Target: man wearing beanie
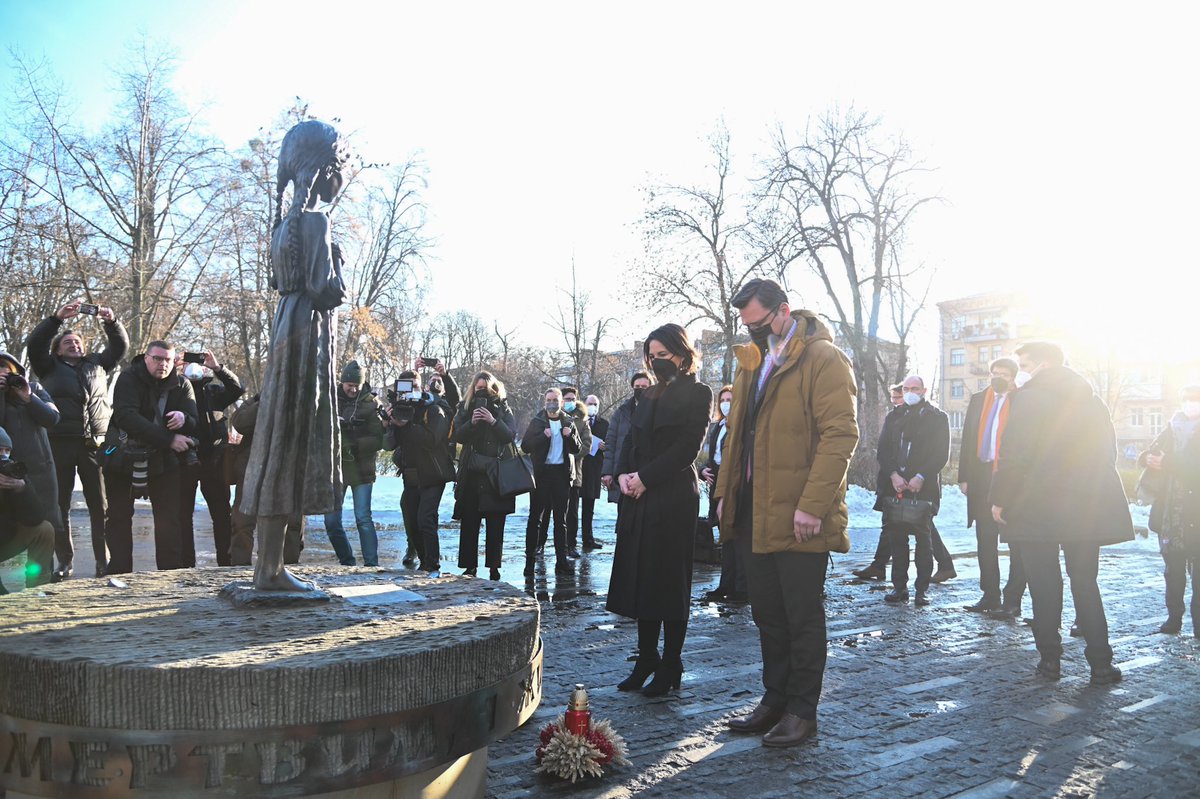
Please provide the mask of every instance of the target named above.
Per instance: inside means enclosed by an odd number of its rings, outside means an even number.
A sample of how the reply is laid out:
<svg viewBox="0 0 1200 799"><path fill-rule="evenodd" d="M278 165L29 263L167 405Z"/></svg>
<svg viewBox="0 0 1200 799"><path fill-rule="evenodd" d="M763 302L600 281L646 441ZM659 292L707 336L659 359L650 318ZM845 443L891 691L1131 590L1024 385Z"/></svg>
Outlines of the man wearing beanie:
<svg viewBox="0 0 1200 799"><path fill-rule="evenodd" d="M357 361L352 360L343 367L337 392L338 417L341 433L341 463L344 488L349 488L352 495L355 520L359 535L363 566L378 566L377 535L371 512L371 497L376 475L377 452L383 447L384 430L379 413L381 405L370 389L366 371ZM326 514L324 518L327 535L341 565L355 566L355 558L342 522L341 507L336 511Z"/></svg>
<svg viewBox="0 0 1200 799"><path fill-rule="evenodd" d="M0 427L0 562L9 559L24 551L28 551L28 564L46 563L52 556L55 542L53 526L45 519L44 509L31 482L21 476L23 464L12 460L13 442L7 431ZM48 580L49 576L40 570L27 568L26 582L29 588ZM0 583L0 595L8 592Z"/></svg>

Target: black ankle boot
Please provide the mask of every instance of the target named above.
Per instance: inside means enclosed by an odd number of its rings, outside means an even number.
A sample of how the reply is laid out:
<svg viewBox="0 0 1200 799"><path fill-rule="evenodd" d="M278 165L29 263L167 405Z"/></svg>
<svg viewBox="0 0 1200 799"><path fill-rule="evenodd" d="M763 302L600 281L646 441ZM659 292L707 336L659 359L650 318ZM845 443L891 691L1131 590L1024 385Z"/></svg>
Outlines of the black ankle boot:
<svg viewBox="0 0 1200 799"><path fill-rule="evenodd" d="M672 689L680 688L683 669L681 659L671 660L663 659L655 672L654 678L642 691L643 695L649 697L657 697L666 695Z"/></svg>
<svg viewBox="0 0 1200 799"><path fill-rule="evenodd" d="M659 668L661 660L656 650L652 655L648 656L639 655L632 674L617 686L619 691L632 691L641 689L648 678Z"/></svg>

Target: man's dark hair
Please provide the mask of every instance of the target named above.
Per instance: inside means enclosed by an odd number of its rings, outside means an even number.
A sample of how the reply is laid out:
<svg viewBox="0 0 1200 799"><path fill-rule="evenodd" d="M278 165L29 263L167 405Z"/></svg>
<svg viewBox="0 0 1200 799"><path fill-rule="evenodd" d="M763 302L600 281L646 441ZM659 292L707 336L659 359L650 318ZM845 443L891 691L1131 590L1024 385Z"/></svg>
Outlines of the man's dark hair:
<svg viewBox="0 0 1200 799"><path fill-rule="evenodd" d="M757 299L764 308L773 309L788 301L787 294L777 282L769 279L753 279L742 285L730 302L733 307L740 310L746 306L751 299Z"/></svg>
<svg viewBox="0 0 1200 799"><path fill-rule="evenodd" d="M148 353L150 349L157 347L166 350L173 350L175 345L163 340L153 340L146 345L146 352Z"/></svg>
<svg viewBox="0 0 1200 799"><path fill-rule="evenodd" d="M989 366L989 371L998 368L1009 370L1014 377L1020 371L1018 363L1010 357L1000 357L992 361Z"/></svg>
<svg viewBox="0 0 1200 799"><path fill-rule="evenodd" d="M574 394L578 399L579 392L577 388L571 385L565 385L560 388L561 392L564 396L568 394Z"/></svg>
<svg viewBox="0 0 1200 799"><path fill-rule="evenodd" d="M82 336L72 329L60 331L52 340L51 345L51 355L57 355L58 353L60 344L63 338L69 335L79 335L82 340Z"/></svg>
<svg viewBox="0 0 1200 799"><path fill-rule="evenodd" d="M1032 341L1017 348L1016 352L1017 356L1026 355L1035 362L1055 366L1063 366L1065 362L1065 354L1061 346L1055 343L1047 341Z"/></svg>
<svg viewBox="0 0 1200 799"><path fill-rule="evenodd" d="M638 371L633 373L629 381L631 389L634 383L640 379L644 379L651 383L653 382L647 372L643 371Z"/></svg>
<svg viewBox="0 0 1200 799"><path fill-rule="evenodd" d="M405 380L417 380L418 376L416 372L412 370L406 370L398 375L398 379Z"/></svg>

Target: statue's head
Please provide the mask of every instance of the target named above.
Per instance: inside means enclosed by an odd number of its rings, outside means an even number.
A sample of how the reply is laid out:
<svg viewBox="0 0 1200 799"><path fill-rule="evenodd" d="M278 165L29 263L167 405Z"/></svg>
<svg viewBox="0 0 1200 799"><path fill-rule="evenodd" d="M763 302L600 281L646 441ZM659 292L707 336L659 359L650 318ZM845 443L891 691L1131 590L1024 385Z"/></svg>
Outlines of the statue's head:
<svg viewBox="0 0 1200 799"><path fill-rule="evenodd" d="M296 125L284 136L280 151L277 173L277 208L281 203L284 190L289 182L293 185L293 201L289 214L297 213L312 204L316 198L331 203L347 180L350 157L348 142L332 126L317 120L307 120Z"/></svg>

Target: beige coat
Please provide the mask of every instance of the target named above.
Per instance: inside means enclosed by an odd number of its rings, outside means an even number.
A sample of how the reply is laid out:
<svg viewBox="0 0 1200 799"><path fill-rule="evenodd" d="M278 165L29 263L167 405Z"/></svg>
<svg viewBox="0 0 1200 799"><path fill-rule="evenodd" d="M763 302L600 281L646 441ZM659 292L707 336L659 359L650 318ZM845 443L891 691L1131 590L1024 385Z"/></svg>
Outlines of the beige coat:
<svg viewBox="0 0 1200 799"><path fill-rule="evenodd" d="M769 378L754 426L752 462L753 476L752 550L756 553L849 551L848 514L845 498L847 469L859 436L856 418L856 381L848 358L836 347L826 326L810 311L793 311L792 316L800 326L785 350L785 360ZM721 521L721 541L734 538L739 493L745 478L744 451L748 440L746 419L750 416L763 352L750 343L734 349L738 360L730 422L714 496L724 499ZM823 520L819 535L801 544L794 536L794 512L800 509Z"/></svg>

